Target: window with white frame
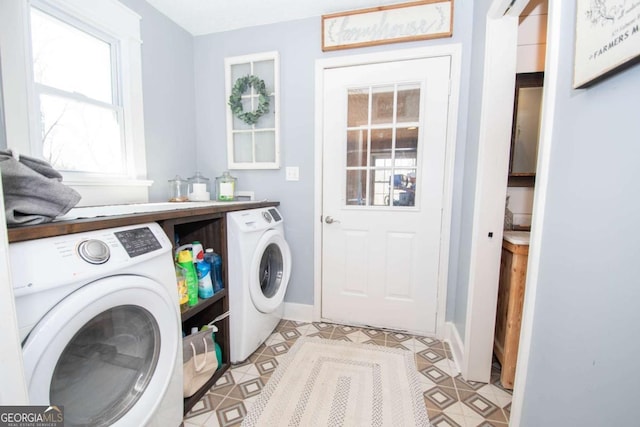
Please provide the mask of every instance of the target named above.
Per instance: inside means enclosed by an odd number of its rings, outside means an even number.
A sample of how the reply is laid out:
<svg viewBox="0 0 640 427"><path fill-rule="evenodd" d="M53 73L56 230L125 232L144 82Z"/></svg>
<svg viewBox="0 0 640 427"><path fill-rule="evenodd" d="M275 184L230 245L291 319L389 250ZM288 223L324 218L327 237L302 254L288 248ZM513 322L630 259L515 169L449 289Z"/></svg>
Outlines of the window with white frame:
<svg viewBox="0 0 640 427"><path fill-rule="evenodd" d="M42 154L57 170L122 175L127 172L126 152L123 139L123 117L118 84L117 42L113 39L59 12L33 4L30 12L32 57L35 99L38 116L38 140L42 145Z"/></svg>
<svg viewBox="0 0 640 427"><path fill-rule="evenodd" d="M278 169L280 165L279 132L279 96L278 91L279 59L277 51L261 53L225 59L226 73L226 97L228 101L239 81L243 80L264 84L263 94L253 83L247 85L239 100L242 112L255 115L255 121L241 117L234 113L231 106L227 105L227 141L228 169ZM268 107L265 112L258 113L265 98L268 99Z"/></svg>
<svg viewBox="0 0 640 427"><path fill-rule="evenodd" d="M3 56L3 84L12 89L5 94L5 117L7 124L7 146L22 153L45 159L62 172L66 182L83 193L89 194L88 203L147 202L146 164L142 96L140 17L117 0L32 0L23 2L2 2L0 8L0 40ZM8 28L5 21L23 22L22 30ZM105 191L105 186L111 186L116 191Z"/></svg>

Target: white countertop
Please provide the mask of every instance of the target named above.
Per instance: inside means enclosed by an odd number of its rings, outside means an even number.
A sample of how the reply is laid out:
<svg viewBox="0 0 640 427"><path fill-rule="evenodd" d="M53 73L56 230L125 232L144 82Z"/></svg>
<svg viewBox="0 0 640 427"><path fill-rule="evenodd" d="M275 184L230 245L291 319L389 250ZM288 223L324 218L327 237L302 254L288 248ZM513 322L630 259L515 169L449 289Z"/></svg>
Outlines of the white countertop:
<svg viewBox="0 0 640 427"><path fill-rule="evenodd" d="M529 245L530 239L530 231L504 231L503 235L503 239L513 244L520 245Z"/></svg>
<svg viewBox="0 0 640 427"><path fill-rule="evenodd" d="M206 201L202 202L171 202L109 205L72 208L67 214L57 217L54 221L61 221L78 219L83 218L92 218L117 215L166 211L224 205L236 205L248 203L255 203L255 201L222 202L214 201Z"/></svg>

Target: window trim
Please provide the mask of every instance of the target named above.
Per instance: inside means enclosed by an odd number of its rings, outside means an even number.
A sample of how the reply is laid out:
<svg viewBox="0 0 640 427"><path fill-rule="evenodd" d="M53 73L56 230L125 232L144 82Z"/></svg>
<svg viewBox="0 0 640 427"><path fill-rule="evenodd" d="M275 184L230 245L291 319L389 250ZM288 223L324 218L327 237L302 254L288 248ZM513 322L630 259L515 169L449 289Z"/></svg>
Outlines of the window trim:
<svg viewBox="0 0 640 427"><path fill-rule="evenodd" d="M83 197L79 205L139 202L148 202L148 187L153 183L147 179L142 88L140 16L116 0L93 0L89 2L82 0L33 0L16 2L0 2L0 49L3 53L2 76L5 94L6 145L20 153L42 158L39 136L38 116L32 67L30 31L30 7L44 5L41 9L53 8L114 39L117 45L118 62L120 71L117 80L123 116L127 169L125 175L107 177L79 172L62 172L65 182L80 192ZM105 186L113 187L114 191L105 191Z"/></svg>

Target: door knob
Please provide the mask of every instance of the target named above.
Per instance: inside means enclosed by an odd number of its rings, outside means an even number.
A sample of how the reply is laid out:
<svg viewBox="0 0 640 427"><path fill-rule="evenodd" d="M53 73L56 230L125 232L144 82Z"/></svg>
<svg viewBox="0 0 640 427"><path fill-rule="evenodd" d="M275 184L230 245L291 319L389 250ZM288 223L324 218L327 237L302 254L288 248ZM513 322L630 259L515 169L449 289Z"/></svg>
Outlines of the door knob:
<svg viewBox="0 0 640 427"><path fill-rule="evenodd" d="M330 216L326 216L325 219L325 223L330 224L334 223L334 222L338 223L341 221L335 220Z"/></svg>

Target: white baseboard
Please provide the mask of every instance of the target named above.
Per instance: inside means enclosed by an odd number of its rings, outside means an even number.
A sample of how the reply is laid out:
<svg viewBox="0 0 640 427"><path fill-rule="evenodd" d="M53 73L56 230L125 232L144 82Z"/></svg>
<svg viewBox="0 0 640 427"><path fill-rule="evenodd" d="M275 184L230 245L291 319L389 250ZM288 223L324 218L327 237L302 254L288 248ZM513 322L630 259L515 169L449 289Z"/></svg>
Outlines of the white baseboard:
<svg viewBox="0 0 640 427"><path fill-rule="evenodd" d="M284 302L284 309L283 318L287 320L293 320L303 322L313 322L313 314L314 306L305 304L293 303Z"/></svg>
<svg viewBox="0 0 640 427"><path fill-rule="evenodd" d="M464 351L464 344L455 325L451 322L446 322L445 324L444 339L449 345L451 349L455 364L458 372L462 372L461 368L463 359Z"/></svg>

